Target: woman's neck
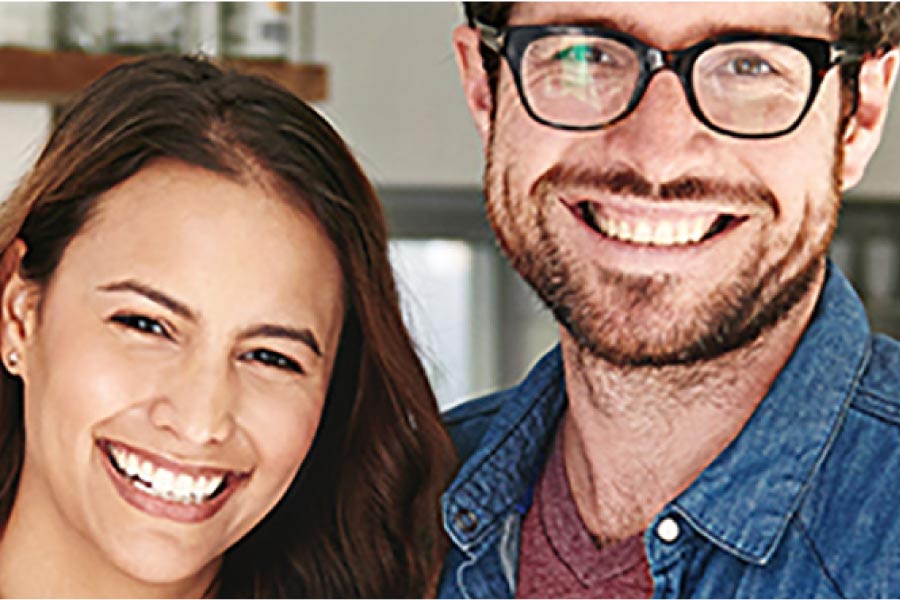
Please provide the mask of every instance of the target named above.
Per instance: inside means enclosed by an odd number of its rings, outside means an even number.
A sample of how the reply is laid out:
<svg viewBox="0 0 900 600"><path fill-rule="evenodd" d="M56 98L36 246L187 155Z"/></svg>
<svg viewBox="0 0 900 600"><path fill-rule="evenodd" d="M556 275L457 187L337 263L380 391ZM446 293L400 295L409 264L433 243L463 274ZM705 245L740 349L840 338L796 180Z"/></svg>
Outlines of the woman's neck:
<svg viewBox="0 0 900 600"><path fill-rule="evenodd" d="M210 589L222 559L215 561L190 578L168 582L148 582L136 578L114 564L86 533L70 522L60 510L49 490L29 476L24 468L10 516L0 539L0 597L140 597L149 598L202 597Z"/></svg>

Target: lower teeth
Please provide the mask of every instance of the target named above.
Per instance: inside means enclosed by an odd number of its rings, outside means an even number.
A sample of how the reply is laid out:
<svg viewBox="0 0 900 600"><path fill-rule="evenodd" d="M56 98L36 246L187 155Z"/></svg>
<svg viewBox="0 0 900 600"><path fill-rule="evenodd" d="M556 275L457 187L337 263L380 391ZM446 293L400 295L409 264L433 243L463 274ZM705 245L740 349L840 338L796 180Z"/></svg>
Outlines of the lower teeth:
<svg viewBox="0 0 900 600"><path fill-rule="evenodd" d="M192 494L186 496L177 496L172 492L159 492L142 480L138 479L131 479L131 484L138 490L154 497L163 499L169 501L177 502L185 504L199 504L208 498L200 498Z"/></svg>

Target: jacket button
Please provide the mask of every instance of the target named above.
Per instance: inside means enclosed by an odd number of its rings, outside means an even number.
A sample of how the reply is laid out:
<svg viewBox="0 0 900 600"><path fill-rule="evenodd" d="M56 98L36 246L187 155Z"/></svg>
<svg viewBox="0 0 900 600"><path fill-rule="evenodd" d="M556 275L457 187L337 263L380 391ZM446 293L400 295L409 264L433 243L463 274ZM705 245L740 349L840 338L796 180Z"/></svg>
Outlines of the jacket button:
<svg viewBox="0 0 900 600"><path fill-rule="evenodd" d="M454 521L458 529L467 534L474 532L478 525L478 519L475 513L468 509L462 509L455 514Z"/></svg>
<svg viewBox="0 0 900 600"><path fill-rule="evenodd" d="M675 542L678 538L680 534L680 529L678 524L674 518L670 517L664 517L658 524L656 530L656 534L663 542L670 543Z"/></svg>

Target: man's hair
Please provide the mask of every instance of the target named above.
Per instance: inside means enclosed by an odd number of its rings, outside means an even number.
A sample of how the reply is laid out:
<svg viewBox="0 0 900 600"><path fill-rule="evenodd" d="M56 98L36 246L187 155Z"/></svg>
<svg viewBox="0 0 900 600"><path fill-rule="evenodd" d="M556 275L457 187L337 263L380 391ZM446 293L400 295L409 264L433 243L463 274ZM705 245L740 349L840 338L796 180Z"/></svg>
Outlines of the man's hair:
<svg viewBox="0 0 900 600"><path fill-rule="evenodd" d="M832 16L832 32L837 39L859 43L868 53L900 45L900 2L825 2ZM465 15L469 25L473 27L476 20L493 27L502 27L507 24L515 2L463 2ZM481 43L480 48L483 66L488 75L492 94L495 94L499 71L499 56ZM859 65L848 65L841 70L845 96L854 97Z"/></svg>

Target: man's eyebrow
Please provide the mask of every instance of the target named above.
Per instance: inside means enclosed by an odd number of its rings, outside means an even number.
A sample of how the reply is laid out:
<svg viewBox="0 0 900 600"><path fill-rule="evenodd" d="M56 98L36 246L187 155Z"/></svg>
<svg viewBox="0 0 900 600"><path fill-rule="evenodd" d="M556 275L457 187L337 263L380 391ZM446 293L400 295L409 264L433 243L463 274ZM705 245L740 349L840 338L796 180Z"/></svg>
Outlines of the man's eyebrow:
<svg viewBox="0 0 900 600"><path fill-rule="evenodd" d="M639 28L638 21L630 18L618 18L577 16L569 17L562 15L553 18L551 25L572 26L595 28L600 29L608 29L618 31L625 33L631 33Z"/></svg>
<svg viewBox="0 0 900 600"><path fill-rule="evenodd" d="M145 284L129 279L100 286L96 289L107 292L117 292L126 291L136 293L164 307L182 317L193 321L197 321L195 313L183 303L173 298L165 293Z"/></svg>
<svg viewBox="0 0 900 600"><path fill-rule="evenodd" d="M312 331L307 328L295 328L281 325L271 324L260 324L245 330L240 334L240 338L261 337L281 338L302 343L309 347L318 357L323 356L317 339Z"/></svg>
<svg viewBox="0 0 900 600"><path fill-rule="evenodd" d="M682 31L682 36L686 39L693 39L693 42L683 44L678 47L686 47L698 41L733 34L790 34L782 27L767 25L749 26L745 24L720 23L699 23ZM617 31L634 37L644 42L649 43L639 21L630 17L596 17L574 16L570 18L560 16L553 19L553 25L584 27Z"/></svg>

